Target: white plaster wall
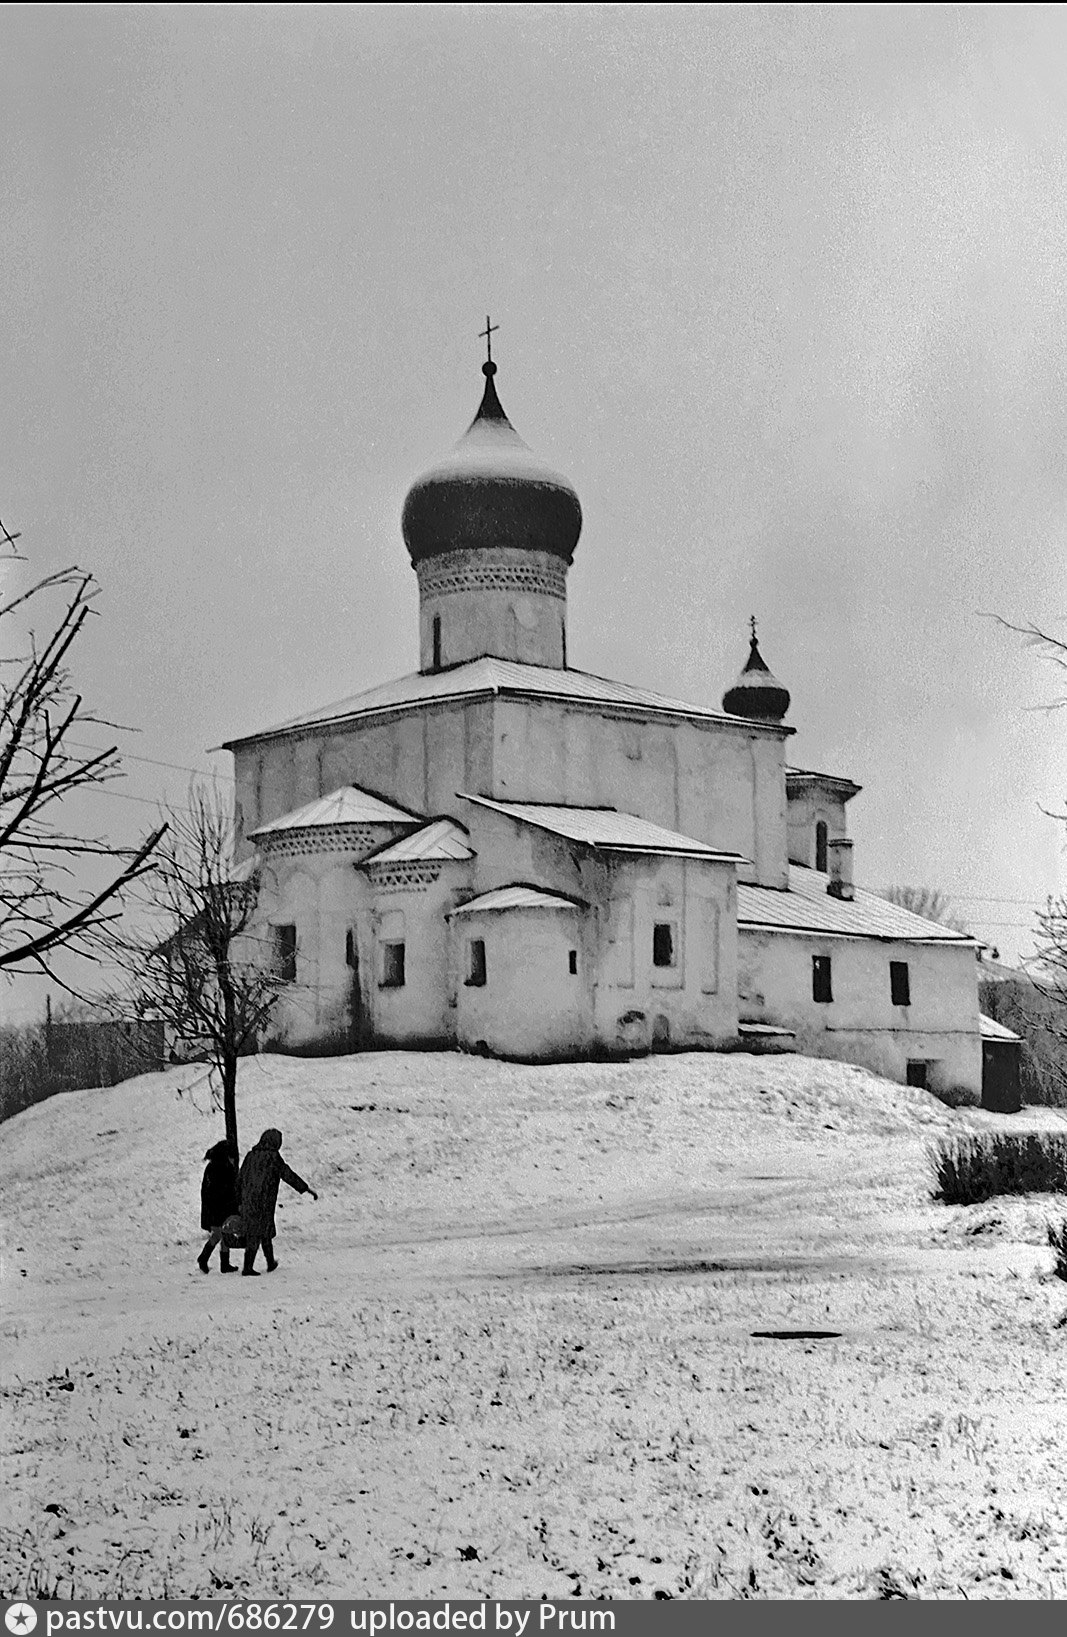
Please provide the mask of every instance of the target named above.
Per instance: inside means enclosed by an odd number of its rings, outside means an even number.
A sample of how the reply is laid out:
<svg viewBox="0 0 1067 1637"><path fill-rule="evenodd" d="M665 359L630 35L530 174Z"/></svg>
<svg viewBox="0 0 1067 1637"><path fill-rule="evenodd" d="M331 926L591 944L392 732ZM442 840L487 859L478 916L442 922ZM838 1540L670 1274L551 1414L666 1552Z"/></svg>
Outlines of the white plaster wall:
<svg viewBox="0 0 1067 1637"><path fill-rule="evenodd" d="M493 701L484 700L427 706L426 709L302 730L298 733L253 742L234 748L236 797L241 819L241 857L252 849L244 839L258 827L344 785L356 784L421 816L459 815L456 790L488 791L491 783Z"/></svg>
<svg viewBox="0 0 1067 1637"><path fill-rule="evenodd" d="M788 861L814 869L816 861L815 829L820 820L826 823L828 840L845 838L848 834L844 802L830 796L827 792L807 789L794 796L787 797Z"/></svg>
<svg viewBox="0 0 1067 1637"><path fill-rule="evenodd" d="M448 1046L456 1040L456 984L451 962L448 913L469 895L470 864L458 861L441 864L437 881L421 886L383 890L367 875L367 906L359 927L363 991L368 1005L375 1044L399 1046ZM382 943L397 936L395 916L403 915L405 951L405 985L401 988L382 988Z"/></svg>
<svg viewBox="0 0 1067 1637"><path fill-rule="evenodd" d="M739 928L739 1007L742 1020L775 1023L796 1031L799 1051L854 1062L903 1084L908 1058L928 1060L930 1087L962 1087L981 1094L981 1048L978 1030L977 967L973 948L860 939L807 937L796 934L760 932ZM812 993L812 956L830 956L833 999L829 1004L815 1003ZM889 967L894 959L908 962L911 1002L908 1008L892 1006Z"/></svg>
<svg viewBox="0 0 1067 1637"><path fill-rule="evenodd" d="M549 592L488 590L425 596L420 601L420 651L423 671L434 669L433 618L441 619L441 668L457 665L485 655L561 669L564 664L566 600Z"/></svg>
<svg viewBox="0 0 1067 1637"><path fill-rule="evenodd" d="M453 964L458 978L456 1015L458 1044L469 1050L484 1044L492 1053L518 1058L539 1059L581 1055L592 1043L589 965L579 912L532 909L469 912L452 919ZM468 944L473 937L485 940L487 981L483 987L468 984ZM578 951L578 973L569 973L569 951Z"/></svg>
<svg viewBox="0 0 1067 1637"><path fill-rule="evenodd" d="M631 719L590 706L503 698L496 705L492 787L483 791L504 800L552 802L569 805L612 806L753 860L753 869L741 872L742 878L778 888L787 885L787 863L783 737L720 724Z"/></svg>

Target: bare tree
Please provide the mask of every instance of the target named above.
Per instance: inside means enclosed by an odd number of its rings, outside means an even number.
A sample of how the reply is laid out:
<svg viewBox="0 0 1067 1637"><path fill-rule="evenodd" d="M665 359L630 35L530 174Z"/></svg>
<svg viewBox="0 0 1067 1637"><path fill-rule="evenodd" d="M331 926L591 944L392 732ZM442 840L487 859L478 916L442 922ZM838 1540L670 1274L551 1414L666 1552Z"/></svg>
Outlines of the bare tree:
<svg viewBox="0 0 1067 1637"><path fill-rule="evenodd" d="M880 894L883 898L927 920L937 923L957 932L965 933L969 931L965 923L954 913L950 898L940 890L921 886L895 885L885 888Z"/></svg>
<svg viewBox="0 0 1067 1637"><path fill-rule="evenodd" d="M121 916L123 890L146 871L163 831L158 828L138 847L122 848L103 838L76 834L64 822L62 802L81 789L100 787L121 774L121 756L116 746L95 749L80 742L82 731L114 726L89 711L72 683L66 663L99 594L93 577L75 566L47 575L0 605L0 968L10 973L43 972L59 984L51 959L60 948L98 959L103 932ZM103 884L85 887L84 873L92 859L109 861ZM21 561L13 549L17 538L0 525L0 551L6 561ZM44 621L40 636L33 626L38 613Z"/></svg>
<svg viewBox="0 0 1067 1637"><path fill-rule="evenodd" d="M166 834L155 855L147 882L149 903L157 923L151 935L126 945L121 957L130 977L132 1007L138 1016L161 1019L176 1046L209 1059L224 1114L226 1141L238 1152L236 1085L239 1058L254 1051L288 973L275 970L271 951L264 950L255 934L254 923L261 882L257 860L233 865L235 833L230 805L213 786L193 785L186 811L169 813Z"/></svg>

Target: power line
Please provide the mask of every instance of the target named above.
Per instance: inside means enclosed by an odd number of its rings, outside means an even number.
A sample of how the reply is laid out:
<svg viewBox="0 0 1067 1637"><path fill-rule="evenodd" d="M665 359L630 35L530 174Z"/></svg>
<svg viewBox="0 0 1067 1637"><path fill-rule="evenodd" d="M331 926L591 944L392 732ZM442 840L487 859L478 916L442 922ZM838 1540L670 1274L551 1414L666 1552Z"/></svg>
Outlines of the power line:
<svg viewBox="0 0 1067 1637"><path fill-rule="evenodd" d="M215 771L217 770L192 767L182 764L177 764L137 755L116 747L118 753L123 759L178 771L186 772L205 777L222 779L232 783L232 776ZM70 740L65 741L74 748L101 753L109 748Z"/></svg>

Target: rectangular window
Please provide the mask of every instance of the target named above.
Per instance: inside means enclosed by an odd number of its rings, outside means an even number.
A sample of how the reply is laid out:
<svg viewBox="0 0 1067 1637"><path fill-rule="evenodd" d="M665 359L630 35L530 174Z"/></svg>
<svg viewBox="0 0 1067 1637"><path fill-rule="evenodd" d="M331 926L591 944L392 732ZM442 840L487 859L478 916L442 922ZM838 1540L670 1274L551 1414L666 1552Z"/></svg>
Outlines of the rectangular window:
<svg viewBox="0 0 1067 1637"><path fill-rule="evenodd" d="M910 1006L910 987L908 962L890 961L891 999L893 1006Z"/></svg>
<svg viewBox="0 0 1067 1637"><path fill-rule="evenodd" d="M828 1003L832 1002L831 958L827 956L813 956L812 961L813 987L813 998L816 1003Z"/></svg>
<svg viewBox="0 0 1067 1637"><path fill-rule="evenodd" d="M401 942L388 942L382 944L382 969L381 988L396 988L403 987L405 983L405 944Z"/></svg>
<svg viewBox="0 0 1067 1637"><path fill-rule="evenodd" d="M928 1081L928 1063L924 1060L908 1060L906 1067L906 1082L908 1086L920 1089L926 1089Z"/></svg>
<svg viewBox="0 0 1067 1637"><path fill-rule="evenodd" d="M345 953L346 965L352 969L358 969L358 947L355 929L350 929L346 932Z"/></svg>
<svg viewBox="0 0 1067 1637"><path fill-rule="evenodd" d="M296 926L292 924L272 926L273 941L272 962L274 976L287 983L296 981Z"/></svg>
<svg viewBox="0 0 1067 1637"><path fill-rule="evenodd" d="M653 928L653 948L652 952L653 966L659 968L673 968L676 964L675 931L673 923L667 922L657 922Z"/></svg>
<svg viewBox="0 0 1067 1637"><path fill-rule="evenodd" d="M485 986L487 979L486 954L484 939L471 939L468 945L468 974L466 980L466 985L476 987Z"/></svg>
<svg viewBox="0 0 1067 1637"><path fill-rule="evenodd" d="M568 967L570 975L577 975L578 969L578 952L575 950L569 950L569 962Z"/></svg>

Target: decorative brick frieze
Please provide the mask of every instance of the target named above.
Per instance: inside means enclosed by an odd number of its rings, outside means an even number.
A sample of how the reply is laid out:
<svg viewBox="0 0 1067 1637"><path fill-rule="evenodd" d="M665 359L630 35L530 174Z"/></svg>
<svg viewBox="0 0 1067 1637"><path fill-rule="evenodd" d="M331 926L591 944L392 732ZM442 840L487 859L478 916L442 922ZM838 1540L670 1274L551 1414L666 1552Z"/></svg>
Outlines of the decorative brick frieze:
<svg viewBox="0 0 1067 1637"><path fill-rule="evenodd" d="M566 564L550 553L520 551L500 548L456 551L422 561L417 569L421 598L428 598L451 594L483 590L519 591L565 598Z"/></svg>
<svg viewBox="0 0 1067 1637"><path fill-rule="evenodd" d="M423 890L437 881L440 875L440 865L412 861L378 865L371 861L365 867L371 883L376 892L404 890Z"/></svg>
<svg viewBox="0 0 1067 1637"><path fill-rule="evenodd" d="M290 857L321 853L337 853L365 855L383 846L390 833L397 834L398 826L342 825L328 825L302 829L287 830L264 836L262 840L271 857Z"/></svg>

